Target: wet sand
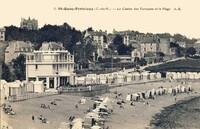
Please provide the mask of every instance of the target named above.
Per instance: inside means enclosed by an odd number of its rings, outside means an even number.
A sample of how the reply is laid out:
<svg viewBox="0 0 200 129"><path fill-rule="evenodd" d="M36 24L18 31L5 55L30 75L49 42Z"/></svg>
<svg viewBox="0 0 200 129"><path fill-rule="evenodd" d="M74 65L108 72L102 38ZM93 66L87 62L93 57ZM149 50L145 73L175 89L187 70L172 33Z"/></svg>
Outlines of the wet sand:
<svg viewBox="0 0 200 129"><path fill-rule="evenodd" d="M85 114L83 113L90 107L92 107L93 101L90 97L86 97L86 104L84 105L78 104L78 109L75 109L75 104L82 98L81 96L61 95L54 95L56 96L51 96L40 98L32 99L24 101L18 102L7 102L12 106L14 110L17 114L13 117L3 113L3 120L5 121L15 129L58 129L61 122L69 122L68 119L72 115L76 117L84 118ZM127 93L136 93L142 91L148 90L153 88L155 89L161 86L168 88L172 86L177 86L182 83L176 82L153 82L155 83L150 83L120 87L110 89L110 93L102 95L102 97L108 97L114 101L114 112L106 119L106 123L105 125L111 127L108 129L139 129L152 128L155 126L150 126L150 123L154 116L165 108L176 103L176 102L173 96L168 95L158 96L155 100L151 99L145 100L150 104L148 105L141 102L134 102L134 106L130 106L131 101L124 101L127 103L123 104L124 109L122 109L115 103L119 100L125 100ZM194 89L198 93L189 95L185 93L178 94L177 101L188 99L194 97L200 96L200 87L199 82L194 82L196 83L181 84L186 86L190 84ZM43 115L50 123L46 124L41 123L37 118L39 115ZM51 106L52 110L40 108L41 103ZM116 94L113 93L116 91L122 93L123 97L115 98ZM57 105L50 105L50 101L56 100ZM33 122L30 116L35 115L35 119Z"/></svg>
<svg viewBox="0 0 200 129"><path fill-rule="evenodd" d="M179 101L179 102L168 107L165 107L164 110L161 111L161 113L156 114L151 122L152 127L154 127L154 129L164 129L162 128L169 129L173 128L180 129L186 128L184 129L199 129L200 127L200 97L196 97L188 100Z"/></svg>

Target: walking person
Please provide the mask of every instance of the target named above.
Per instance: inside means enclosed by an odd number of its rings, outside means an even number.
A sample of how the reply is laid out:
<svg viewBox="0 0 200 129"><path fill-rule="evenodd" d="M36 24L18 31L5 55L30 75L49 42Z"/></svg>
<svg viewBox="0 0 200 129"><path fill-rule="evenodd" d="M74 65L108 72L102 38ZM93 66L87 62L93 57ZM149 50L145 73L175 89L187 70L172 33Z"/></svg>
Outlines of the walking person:
<svg viewBox="0 0 200 129"><path fill-rule="evenodd" d="M76 102L75 108L78 109L78 106Z"/></svg>
<svg viewBox="0 0 200 129"><path fill-rule="evenodd" d="M32 116L32 120L33 122L35 118L33 114Z"/></svg>

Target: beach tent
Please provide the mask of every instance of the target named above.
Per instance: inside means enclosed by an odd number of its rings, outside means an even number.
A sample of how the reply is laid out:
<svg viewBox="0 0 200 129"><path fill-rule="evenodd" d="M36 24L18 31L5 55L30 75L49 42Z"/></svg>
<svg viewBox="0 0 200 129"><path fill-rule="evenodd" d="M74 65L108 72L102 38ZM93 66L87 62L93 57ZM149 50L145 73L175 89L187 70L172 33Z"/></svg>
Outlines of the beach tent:
<svg viewBox="0 0 200 129"><path fill-rule="evenodd" d="M114 83L114 75L110 74L108 74L107 79L107 83L110 84Z"/></svg>
<svg viewBox="0 0 200 129"><path fill-rule="evenodd" d="M190 85L188 85L186 89L188 90L186 91L192 91L192 86Z"/></svg>
<svg viewBox="0 0 200 129"><path fill-rule="evenodd" d="M150 73L149 78L150 76L150 80L154 80L156 77L156 73Z"/></svg>
<svg viewBox="0 0 200 129"><path fill-rule="evenodd" d="M156 94L155 89L152 89L151 92L152 96L154 96Z"/></svg>
<svg viewBox="0 0 200 129"><path fill-rule="evenodd" d="M163 88L163 94L167 94L167 88Z"/></svg>
<svg viewBox="0 0 200 129"><path fill-rule="evenodd" d="M138 94L140 97L140 99L145 99L145 92L141 91L143 92L138 92Z"/></svg>
<svg viewBox="0 0 200 129"><path fill-rule="evenodd" d="M197 73L197 79L200 79L200 73Z"/></svg>
<svg viewBox="0 0 200 129"><path fill-rule="evenodd" d="M87 77L76 77L75 80L76 80L76 84L80 84L83 85L87 83L85 81L87 80L85 78Z"/></svg>
<svg viewBox="0 0 200 129"><path fill-rule="evenodd" d="M193 72L188 72L188 78L191 79L195 79Z"/></svg>
<svg viewBox="0 0 200 129"><path fill-rule="evenodd" d="M179 72L177 72L177 79L182 79L182 74Z"/></svg>
<svg viewBox="0 0 200 129"><path fill-rule="evenodd" d="M183 79L187 78L186 77L186 73L182 72L181 73L182 80Z"/></svg>
<svg viewBox="0 0 200 129"><path fill-rule="evenodd" d="M167 72L166 75L166 79L171 79L172 76L171 72Z"/></svg>
<svg viewBox="0 0 200 129"><path fill-rule="evenodd" d="M159 88L159 91L160 95L163 95L163 88Z"/></svg>
<svg viewBox="0 0 200 129"><path fill-rule="evenodd" d="M132 100L135 101L139 101L140 100L140 96L137 92L137 94L132 94Z"/></svg>
<svg viewBox="0 0 200 129"><path fill-rule="evenodd" d="M113 107L114 109L113 104L114 102L107 97L101 102L103 103L99 105L104 105L110 114L111 111L112 113Z"/></svg>
<svg viewBox="0 0 200 129"><path fill-rule="evenodd" d="M7 83L5 87L6 87L6 92L7 92L9 93L5 93L8 94L9 96L12 95L21 95L25 93L25 86L21 85L21 82L19 81L14 81L16 82L11 82Z"/></svg>
<svg viewBox="0 0 200 129"><path fill-rule="evenodd" d="M129 73L127 74L126 75L126 82L131 82L132 80L132 75L133 74Z"/></svg>
<svg viewBox="0 0 200 129"><path fill-rule="evenodd" d="M171 94L169 95L173 94L173 88L169 88L168 90L168 94Z"/></svg>
<svg viewBox="0 0 200 129"><path fill-rule="evenodd" d="M161 95L160 89L156 89L156 91L155 89L156 95Z"/></svg>
<svg viewBox="0 0 200 129"><path fill-rule="evenodd" d="M178 79L177 73L176 72L172 72L172 78L174 79Z"/></svg>
<svg viewBox="0 0 200 129"><path fill-rule="evenodd" d="M44 85L43 81L35 81L34 84L34 92L36 92L40 93L44 92Z"/></svg>
<svg viewBox="0 0 200 129"><path fill-rule="evenodd" d="M178 93L181 93L183 91L181 90L182 86L180 84L178 87Z"/></svg>
<svg viewBox="0 0 200 129"><path fill-rule="evenodd" d="M140 72L141 78L142 81L147 81L149 78L149 73L147 72L142 72L141 74Z"/></svg>
<svg viewBox="0 0 200 129"><path fill-rule="evenodd" d="M186 73L186 79L189 79L190 78L189 75L191 73L187 72Z"/></svg>
<svg viewBox="0 0 200 129"><path fill-rule="evenodd" d="M148 99L152 97L152 95L151 90L149 90L145 92L145 98Z"/></svg>
<svg viewBox="0 0 200 129"><path fill-rule="evenodd" d="M179 93L179 89L176 85L176 87L174 87L175 93Z"/></svg>
<svg viewBox="0 0 200 129"><path fill-rule="evenodd" d="M198 73L197 72L193 72L194 78L194 79L198 79L199 77L198 78Z"/></svg>
<svg viewBox="0 0 200 129"><path fill-rule="evenodd" d="M156 74L156 79L161 79L161 74L162 73L158 72Z"/></svg>
<svg viewBox="0 0 200 129"><path fill-rule="evenodd" d="M127 102L128 101L131 101L132 99L132 95L130 94L129 93L126 97Z"/></svg>
<svg viewBox="0 0 200 129"><path fill-rule="evenodd" d="M94 80L91 78L87 78L86 76L85 81L85 83L86 85L90 84L94 84Z"/></svg>
<svg viewBox="0 0 200 129"><path fill-rule="evenodd" d="M95 83L96 83L97 74L87 74L86 77L86 79L92 79L94 84Z"/></svg>
<svg viewBox="0 0 200 129"><path fill-rule="evenodd" d="M136 72L133 73L134 78L134 82L135 80L136 82L140 81L140 73Z"/></svg>
<svg viewBox="0 0 200 129"><path fill-rule="evenodd" d="M98 75L98 78L99 82L97 83L102 84L106 84L107 82L107 75L105 74L102 74Z"/></svg>
<svg viewBox="0 0 200 129"><path fill-rule="evenodd" d="M185 86L183 86L182 85L181 90L182 93L186 92L186 90Z"/></svg>
<svg viewBox="0 0 200 129"><path fill-rule="evenodd" d="M34 81L29 81L31 82L26 82L25 86L26 84L26 91L29 92L34 92Z"/></svg>
<svg viewBox="0 0 200 129"><path fill-rule="evenodd" d="M124 82L124 78L123 74L118 74L116 77L114 82L117 84L125 83Z"/></svg>

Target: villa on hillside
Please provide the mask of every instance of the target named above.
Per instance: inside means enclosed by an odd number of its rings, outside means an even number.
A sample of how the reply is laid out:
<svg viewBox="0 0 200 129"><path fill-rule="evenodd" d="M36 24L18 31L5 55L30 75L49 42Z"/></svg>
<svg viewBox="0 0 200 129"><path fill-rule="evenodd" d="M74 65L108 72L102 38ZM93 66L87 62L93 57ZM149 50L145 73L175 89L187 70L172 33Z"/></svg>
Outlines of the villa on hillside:
<svg viewBox="0 0 200 129"><path fill-rule="evenodd" d="M30 17L27 19L22 18L20 24L20 28L26 29L29 30L37 30L38 28L38 21L34 19L30 19Z"/></svg>
<svg viewBox="0 0 200 129"><path fill-rule="evenodd" d="M5 63L9 63L13 60L11 59L15 59L21 54L26 54L33 51L34 49L32 44L30 43L32 42L17 41L11 41L13 42L9 42L9 44L5 51Z"/></svg>
<svg viewBox="0 0 200 129"><path fill-rule="evenodd" d="M74 65L74 55L70 54L70 52L64 48L62 43L48 42L43 42L41 48L37 51L33 51L33 52L26 55L26 80L29 81L43 81L46 88L49 89L55 89L59 86L63 86L68 84L72 84L73 85L75 80Z"/></svg>

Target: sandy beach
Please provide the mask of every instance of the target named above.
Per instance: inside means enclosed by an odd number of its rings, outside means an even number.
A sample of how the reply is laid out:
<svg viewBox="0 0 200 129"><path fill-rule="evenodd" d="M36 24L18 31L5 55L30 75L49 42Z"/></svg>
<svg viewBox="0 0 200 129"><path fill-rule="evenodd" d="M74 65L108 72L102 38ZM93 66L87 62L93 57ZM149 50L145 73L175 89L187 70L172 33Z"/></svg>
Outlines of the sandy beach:
<svg viewBox="0 0 200 129"><path fill-rule="evenodd" d="M156 114L161 112L164 108L174 104L178 101L200 96L200 87L199 82L188 82L185 84L178 82L155 82L153 83L149 83L119 87L114 88L110 89L110 93L103 94L102 97L108 97L114 101L114 111L106 120L105 126L109 126L109 129L140 129L155 128L154 126L150 126L151 121ZM2 113L2 117L4 121L5 121L11 126L15 129L58 129L62 121L63 122L69 122L68 119L70 116L74 116L77 118L84 118L85 115L84 112L93 105L93 100L91 100L91 97L86 97L86 104L84 105L78 104L78 109L75 108L76 102L77 104L82 97L81 96L63 95L56 95L52 96L45 97L32 99L24 101L16 102L7 102L7 104L11 105L14 110L17 114L12 116ZM143 102L134 102L132 107L130 101L125 100L127 93L135 93L152 89L152 88L156 89L161 86L168 88L172 86L174 87L180 85L188 86L186 85L192 85L192 87L196 93L189 94L185 93L181 93L177 95L177 101L174 96L167 95L157 96L156 99L148 99ZM41 115L45 117L49 123L46 124L42 123L36 118ZM127 103L123 104L124 109L119 107L116 102L123 99ZM46 109L40 108L42 102L47 105L50 105L51 109ZM116 91L124 96L122 96L115 98L116 94L113 93ZM57 105L51 105L50 102L55 100ZM35 117L35 121L31 120L33 114ZM148 102L148 105L144 104Z"/></svg>

